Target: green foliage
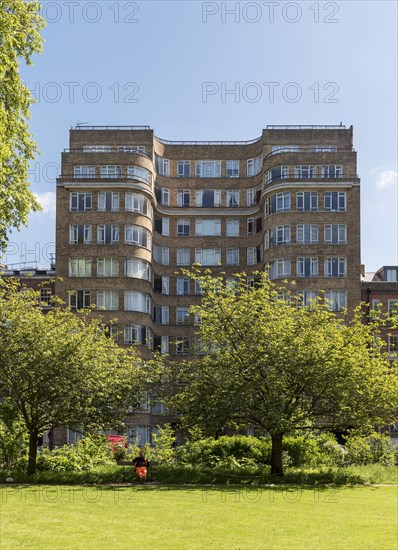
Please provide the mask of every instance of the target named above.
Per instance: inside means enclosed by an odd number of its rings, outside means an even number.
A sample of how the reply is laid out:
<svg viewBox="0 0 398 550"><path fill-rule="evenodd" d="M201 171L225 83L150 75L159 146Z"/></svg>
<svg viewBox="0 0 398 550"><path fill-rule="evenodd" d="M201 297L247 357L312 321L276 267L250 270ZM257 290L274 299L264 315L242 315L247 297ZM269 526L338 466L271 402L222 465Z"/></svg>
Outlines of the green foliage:
<svg viewBox="0 0 398 550"><path fill-rule="evenodd" d="M152 450L151 455L151 460L158 462L156 463L173 464L175 461L175 443L176 439L174 430L172 428L168 423L163 427L158 427L158 433L154 435L155 442L154 440L155 446Z"/></svg>
<svg viewBox="0 0 398 550"><path fill-rule="evenodd" d="M22 453L26 452L27 440L28 442L26 428L21 420L15 420L9 423L0 421L0 469L10 470L16 467L18 460Z"/></svg>
<svg viewBox="0 0 398 550"><path fill-rule="evenodd" d="M29 190L28 175L29 163L35 156L37 148L28 130L29 109L32 103L32 97L28 88L23 84L19 72L19 63L23 59L28 65L32 64L32 55L41 52L42 44L40 32L46 22L39 14L40 5L37 1L13 0L0 0L0 168L0 251L5 245L9 229L13 227L20 228L21 224L26 224L30 210L36 211L41 209L33 193Z"/></svg>
<svg viewBox="0 0 398 550"><path fill-rule="evenodd" d="M357 435L353 435L347 438L345 445L347 452L347 462L352 464L361 465L365 465L373 463L382 464L388 466L392 466L397 462L398 454L398 445L393 446L388 435L374 432L371 436L365 437Z"/></svg>
<svg viewBox="0 0 398 550"><path fill-rule="evenodd" d="M102 436L86 436L73 445L66 445L56 448L51 451L46 447L38 454L37 463L37 470L40 472L46 471L63 472L75 472L90 471L95 467L115 463L114 455L106 439ZM20 459L20 464L26 465L27 457Z"/></svg>
<svg viewBox="0 0 398 550"><path fill-rule="evenodd" d="M44 315L38 304L38 292L28 289L21 292L17 282L0 280L0 394L4 397L3 405L15 411L21 416L30 435L30 468L34 470L34 462L36 454L37 438L43 431L53 426L85 426L85 432L98 431L122 422L128 413L131 403L137 402L137 398L145 372L135 349L125 350L119 346L101 330L101 319L92 317L89 312L74 313L60 302Z"/></svg>
<svg viewBox="0 0 398 550"><path fill-rule="evenodd" d="M237 435L235 436L222 436L217 439L209 438L187 442L185 446L177 448L179 463L195 465L205 465L210 468L221 465L232 468L266 464L270 462L271 448L271 441L266 438L257 438L250 436Z"/></svg>
<svg viewBox="0 0 398 550"><path fill-rule="evenodd" d="M362 322L362 309L337 315L324 304L321 296L309 306L297 305L296 297L285 289L285 299L280 298L280 288L275 286L264 273L256 273L258 281L254 288L248 288L246 274L237 274L234 288L225 284L224 274L214 278L208 270L202 273L199 269L193 272L183 272L199 282L202 292L201 304L190 309L202 319L198 331L206 355L190 363L176 363L169 368L170 387L177 378L179 382L178 391L168 402L171 407L180 412L184 428L201 427L206 435L214 435L226 427L255 425L272 436L275 450L273 454L273 473L282 474L282 448L279 440L301 429L315 428L346 429L349 425L361 430L392 423L396 417L398 406L398 386L397 365L390 363L380 341L375 342L374 337L386 321L382 316L366 324Z"/></svg>

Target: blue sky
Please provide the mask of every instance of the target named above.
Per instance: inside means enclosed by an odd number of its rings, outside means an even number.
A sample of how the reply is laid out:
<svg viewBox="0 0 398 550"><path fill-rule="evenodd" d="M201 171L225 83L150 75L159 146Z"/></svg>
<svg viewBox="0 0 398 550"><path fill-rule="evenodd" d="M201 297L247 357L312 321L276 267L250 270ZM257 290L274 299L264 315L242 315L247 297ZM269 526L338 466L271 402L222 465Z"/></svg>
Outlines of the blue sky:
<svg viewBox="0 0 398 550"><path fill-rule="evenodd" d="M55 240L55 182L62 150L68 146L68 129L79 122L94 125L150 125L159 137L178 140L243 140L256 138L268 124L342 124L354 126L354 145L358 153L358 173L361 178L362 261L370 272L384 265L398 265L397 110L397 3L393 1L287 2L116 1L43 1L43 14L47 21L43 54L35 58L34 67L22 68L23 78L38 100L32 108L31 129L42 153L31 169L32 188L44 206L44 212L31 215L29 227L10 235L10 244L4 259L8 264L34 260L46 265Z"/></svg>

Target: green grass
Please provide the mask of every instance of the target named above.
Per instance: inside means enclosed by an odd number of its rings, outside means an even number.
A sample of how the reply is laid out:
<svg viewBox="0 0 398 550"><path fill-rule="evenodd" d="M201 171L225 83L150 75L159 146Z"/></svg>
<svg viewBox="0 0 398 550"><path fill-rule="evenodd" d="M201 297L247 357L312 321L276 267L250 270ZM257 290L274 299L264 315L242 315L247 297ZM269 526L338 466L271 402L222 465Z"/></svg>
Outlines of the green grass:
<svg viewBox="0 0 398 550"><path fill-rule="evenodd" d="M392 550L397 548L397 487L299 487L285 486L257 488L162 487L148 485L135 487L29 486L1 486L0 549L96 549L174 549L297 549Z"/></svg>

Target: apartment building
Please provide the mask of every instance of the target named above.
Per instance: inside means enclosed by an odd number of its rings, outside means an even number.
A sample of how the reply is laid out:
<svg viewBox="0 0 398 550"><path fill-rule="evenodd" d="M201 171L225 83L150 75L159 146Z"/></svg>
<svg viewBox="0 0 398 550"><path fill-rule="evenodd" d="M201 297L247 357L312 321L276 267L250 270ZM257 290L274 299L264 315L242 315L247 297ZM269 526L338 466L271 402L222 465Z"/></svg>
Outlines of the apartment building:
<svg viewBox="0 0 398 550"><path fill-rule="evenodd" d="M266 126L260 137L249 141L201 142L168 141L160 138L147 126L112 127L80 126L71 129L69 148L62 153L62 170L57 182L56 262L56 293L76 309L96 305L119 345L139 345L144 356L155 349L174 358L191 356L195 345L195 327L188 308L200 298L200 289L180 271L196 262L217 272L224 271L232 280L235 273L245 271L249 275L268 268L271 279L295 281L294 291L305 304L323 289L334 310L356 307L361 298L360 275L360 183L356 167L356 153L353 147L353 127L337 126ZM154 423L151 406L147 403L143 405L146 424L139 428L148 439Z"/></svg>

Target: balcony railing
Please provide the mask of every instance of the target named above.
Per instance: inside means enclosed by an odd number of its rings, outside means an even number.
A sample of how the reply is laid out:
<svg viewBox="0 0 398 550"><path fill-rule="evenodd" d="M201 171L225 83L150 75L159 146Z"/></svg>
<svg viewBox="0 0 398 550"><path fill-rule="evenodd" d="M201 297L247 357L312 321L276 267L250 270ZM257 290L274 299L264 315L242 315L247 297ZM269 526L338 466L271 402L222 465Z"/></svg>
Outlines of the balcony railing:
<svg viewBox="0 0 398 550"><path fill-rule="evenodd" d="M265 130L290 130L294 129L301 130L313 129L318 130L345 130L346 126L341 124L339 125L267 125Z"/></svg>

